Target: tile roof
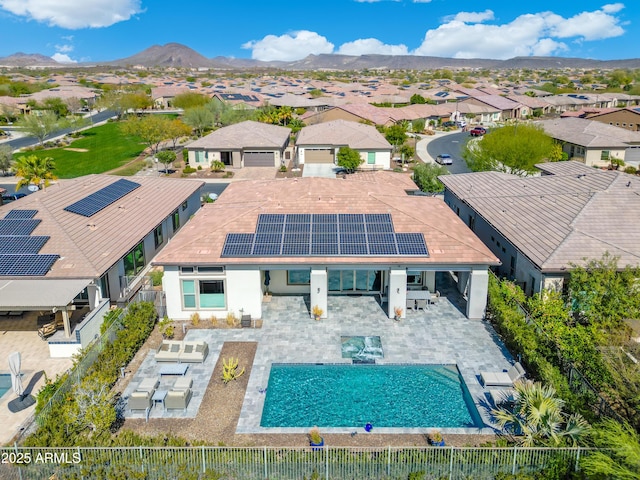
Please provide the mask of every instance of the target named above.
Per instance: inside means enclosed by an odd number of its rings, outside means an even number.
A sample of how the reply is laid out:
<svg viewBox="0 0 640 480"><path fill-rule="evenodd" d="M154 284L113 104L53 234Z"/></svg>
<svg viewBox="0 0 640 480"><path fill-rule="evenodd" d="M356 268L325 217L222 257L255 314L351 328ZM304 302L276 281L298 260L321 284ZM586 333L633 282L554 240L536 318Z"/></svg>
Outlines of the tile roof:
<svg viewBox="0 0 640 480"><path fill-rule="evenodd" d="M617 127L593 120L571 117L548 120L544 120L536 123L541 125L547 133L554 138L563 141L590 148L608 148L612 147L623 148L633 144L640 144L640 132L631 131L624 128Z"/></svg>
<svg viewBox="0 0 640 480"><path fill-rule="evenodd" d="M286 127L253 121L245 121L221 128L191 143L186 147L190 149L208 148L219 149L267 148L273 149L280 149L284 147L288 140L292 130Z"/></svg>
<svg viewBox="0 0 640 480"><path fill-rule="evenodd" d="M234 182L228 186L215 203L205 205L156 258L154 263L162 265L207 264L216 265L269 263L273 265L302 264L310 265L327 264L479 265L498 264L498 260L461 220L439 198L407 195L406 190L409 183L391 172L378 172L376 181L317 178L305 178ZM430 253L430 257L377 257L373 256L361 257L286 257L248 258L220 257L227 233L253 233L260 213L391 213L395 232L418 232L423 234ZM382 178L389 174L389 179Z"/></svg>
<svg viewBox="0 0 640 480"><path fill-rule="evenodd" d="M346 145L354 149L391 149L391 146L381 133L373 126L360 123L343 120L336 120L303 127L300 131L296 140L296 146L307 146L328 145L341 146Z"/></svg>
<svg viewBox="0 0 640 480"><path fill-rule="evenodd" d="M603 171L587 167L577 162L559 162L542 166L548 175L524 178L497 172L486 172L446 176L440 177L446 188L467 203L543 271L557 271L569 267L569 263L579 263L585 258L600 258L606 251L621 258L620 265L640 265L640 224L637 220L637 212L640 207L640 178L615 171Z"/></svg>
<svg viewBox="0 0 640 480"><path fill-rule="evenodd" d="M39 253L46 254L59 254L59 258L44 278L98 278L165 219L191 195L200 188L203 182L189 179L173 179L154 177L136 177L135 182L141 186L89 218L63 210L69 205L117 181L120 177L108 175L90 175L70 180L64 180L9 204L0 207L0 219L13 209L29 209L38 210L34 218L42 220L31 235L51 236Z"/></svg>

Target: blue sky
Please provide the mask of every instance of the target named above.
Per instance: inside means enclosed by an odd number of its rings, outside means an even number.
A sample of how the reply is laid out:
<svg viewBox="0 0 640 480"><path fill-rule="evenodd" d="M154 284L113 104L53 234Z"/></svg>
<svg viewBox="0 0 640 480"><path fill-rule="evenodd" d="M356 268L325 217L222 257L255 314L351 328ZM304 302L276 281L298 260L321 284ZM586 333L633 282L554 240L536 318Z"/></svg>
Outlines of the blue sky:
<svg viewBox="0 0 640 480"><path fill-rule="evenodd" d="M0 57L18 52L43 54L66 62L114 60L131 56L151 46L175 42L185 44L208 58L219 56L289 61L320 53L367 54L406 54L461 58L483 58L502 59L531 55L591 58L604 60L640 57L640 4L639 0L611 3L587 0L572 2L554 0L481 2L456 2L449 0L328 0L320 1L296 0L191 0L180 2L161 0L0 0Z"/></svg>

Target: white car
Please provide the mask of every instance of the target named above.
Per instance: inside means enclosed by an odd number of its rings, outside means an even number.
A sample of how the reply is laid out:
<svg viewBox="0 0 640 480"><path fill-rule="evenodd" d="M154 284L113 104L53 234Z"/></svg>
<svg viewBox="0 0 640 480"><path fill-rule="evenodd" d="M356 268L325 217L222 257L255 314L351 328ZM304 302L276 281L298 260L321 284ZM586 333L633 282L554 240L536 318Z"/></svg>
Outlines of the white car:
<svg viewBox="0 0 640 480"><path fill-rule="evenodd" d="M465 128L467 126L467 122L462 120L461 121L457 121L456 124L459 128Z"/></svg>
<svg viewBox="0 0 640 480"><path fill-rule="evenodd" d="M452 165L453 161L451 156L448 154L441 154L436 157L436 161L438 164L445 165Z"/></svg>

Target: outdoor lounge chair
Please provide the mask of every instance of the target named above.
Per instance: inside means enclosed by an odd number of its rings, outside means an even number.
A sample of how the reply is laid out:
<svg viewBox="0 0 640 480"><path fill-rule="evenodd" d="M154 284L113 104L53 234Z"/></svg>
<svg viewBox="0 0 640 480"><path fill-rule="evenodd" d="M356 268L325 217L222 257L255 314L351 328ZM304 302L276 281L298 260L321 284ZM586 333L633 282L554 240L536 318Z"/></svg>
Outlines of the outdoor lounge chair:
<svg viewBox="0 0 640 480"><path fill-rule="evenodd" d="M167 410L172 409L181 409L186 410L187 407L192 397L192 391L189 387L185 390L177 390L173 389L168 392L165 401L165 407Z"/></svg>
<svg viewBox="0 0 640 480"><path fill-rule="evenodd" d="M147 391L134 391L129 397L128 402L128 406L130 410L143 410L150 409L152 405L152 398L153 392Z"/></svg>
<svg viewBox="0 0 640 480"><path fill-rule="evenodd" d="M428 307L428 299L417 299L416 302L416 309L426 311Z"/></svg>
<svg viewBox="0 0 640 480"><path fill-rule="evenodd" d="M189 376L181 376L176 379L176 380L172 388L172 390L176 391L180 391L189 389L191 388L193 384L193 379Z"/></svg>
<svg viewBox="0 0 640 480"><path fill-rule="evenodd" d="M516 362L507 372L480 372L480 374L482 381L485 386L493 386L512 387L514 382L524 376L526 372L519 362Z"/></svg>
<svg viewBox="0 0 640 480"><path fill-rule="evenodd" d="M149 392L152 394L159 385L159 380L153 377L147 377L140 382L136 388L136 391Z"/></svg>

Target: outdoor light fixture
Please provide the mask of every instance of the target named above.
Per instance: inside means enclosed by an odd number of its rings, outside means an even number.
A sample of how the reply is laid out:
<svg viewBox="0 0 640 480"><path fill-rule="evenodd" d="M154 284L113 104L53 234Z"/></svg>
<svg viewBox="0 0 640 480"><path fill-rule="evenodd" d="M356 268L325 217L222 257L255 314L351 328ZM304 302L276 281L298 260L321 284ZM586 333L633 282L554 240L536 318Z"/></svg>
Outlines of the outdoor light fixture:
<svg viewBox="0 0 640 480"><path fill-rule="evenodd" d="M397 289L397 293L399 294L400 293L400 289L398 287Z"/></svg>
<svg viewBox="0 0 640 480"><path fill-rule="evenodd" d="M321 290L319 286L317 289L317 293L320 293L320 289Z"/></svg>

